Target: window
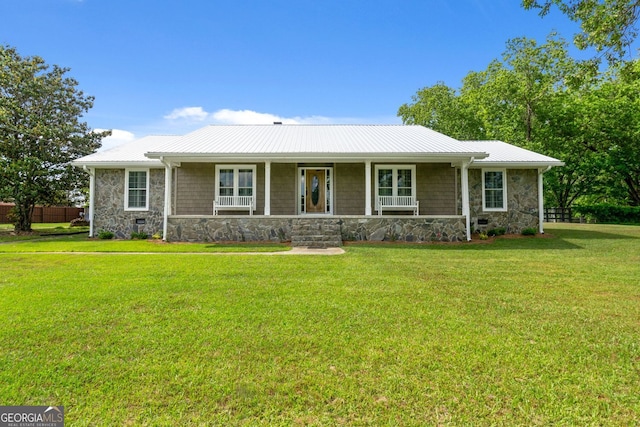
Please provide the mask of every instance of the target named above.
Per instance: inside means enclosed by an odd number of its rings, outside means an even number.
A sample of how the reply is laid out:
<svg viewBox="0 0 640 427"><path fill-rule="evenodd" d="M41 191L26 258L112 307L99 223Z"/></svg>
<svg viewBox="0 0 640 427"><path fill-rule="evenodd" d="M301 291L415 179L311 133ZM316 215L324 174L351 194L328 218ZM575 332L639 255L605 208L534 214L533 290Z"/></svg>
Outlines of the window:
<svg viewBox="0 0 640 427"><path fill-rule="evenodd" d="M376 175L376 196L410 196L415 197L416 193L415 178L415 165L378 165L375 167ZM376 197L376 210L378 201Z"/></svg>
<svg viewBox="0 0 640 427"><path fill-rule="evenodd" d="M255 209L256 179L256 165L216 165L216 196L249 196L253 197L253 203Z"/></svg>
<svg viewBox="0 0 640 427"><path fill-rule="evenodd" d="M141 211L148 210L149 192L149 181L148 177L149 173L148 169L142 170L125 170L125 210L134 210Z"/></svg>
<svg viewBox="0 0 640 427"><path fill-rule="evenodd" d="M486 211L507 211L506 201L507 199L506 190L506 169L494 170L482 170L482 171L483 201L483 209Z"/></svg>

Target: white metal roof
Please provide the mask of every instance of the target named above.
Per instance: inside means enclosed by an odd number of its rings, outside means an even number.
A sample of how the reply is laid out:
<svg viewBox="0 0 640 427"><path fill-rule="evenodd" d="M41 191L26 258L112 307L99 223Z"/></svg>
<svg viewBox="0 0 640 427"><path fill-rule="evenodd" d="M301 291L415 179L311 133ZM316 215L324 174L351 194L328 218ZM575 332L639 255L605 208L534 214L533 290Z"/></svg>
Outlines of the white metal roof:
<svg viewBox="0 0 640 427"><path fill-rule="evenodd" d="M392 157L422 155L437 157L442 156L464 157L472 155L480 157L487 156L483 151L477 152L468 145L445 135L421 126L387 125L275 125L214 125L205 127L179 138L170 141L146 154L152 158L192 158L218 156L229 157L245 157L260 156L264 158L318 158L331 159L333 155L338 158L349 157L388 156Z"/></svg>
<svg viewBox="0 0 640 427"><path fill-rule="evenodd" d="M475 159L473 164L477 166L487 167L488 166L507 166L511 167L522 166L534 167L551 166L561 166L565 164L557 159L544 155L519 147L500 141L492 140L488 141L461 141L471 146L473 151L477 150L485 152L490 156L480 159Z"/></svg>
<svg viewBox="0 0 640 427"><path fill-rule="evenodd" d="M459 162L474 158L473 167L539 167L564 165L559 160L499 141L460 141L421 126L389 125L232 125L228 126L214 125L202 128L183 136L158 135L145 137L103 152L95 153L73 161L73 165L92 167L163 167L160 158L176 162L192 160L205 161L248 159L255 161L270 159L297 161L312 159L324 161L343 161L347 159L373 159Z"/></svg>
<svg viewBox="0 0 640 427"><path fill-rule="evenodd" d="M162 167L161 161L155 159L151 159L145 156L145 153L160 146L177 137L176 135L151 135L115 147L101 152L97 152L87 156L78 159L72 162L74 165L83 166L123 166L127 167L139 165L148 167L151 166L157 166Z"/></svg>

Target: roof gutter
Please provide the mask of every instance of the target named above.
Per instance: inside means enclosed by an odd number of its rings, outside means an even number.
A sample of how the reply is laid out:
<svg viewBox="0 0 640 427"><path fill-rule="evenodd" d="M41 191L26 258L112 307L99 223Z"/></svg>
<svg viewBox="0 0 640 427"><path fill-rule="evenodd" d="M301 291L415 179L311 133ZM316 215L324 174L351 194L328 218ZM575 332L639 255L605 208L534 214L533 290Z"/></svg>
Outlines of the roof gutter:
<svg viewBox="0 0 640 427"><path fill-rule="evenodd" d="M564 166L564 162L559 161L539 162L517 162L501 161L490 162L481 161L477 162L473 165L474 168L499 167L504 167L512 169L517 168L548 168L545 172L552 167L559 166Z"/></svg>
<svg viewBox="0 0 640 427"><path fill-rule="evenodd" d="M334 153L329 152L313 153L196 153L167 153L149 152L144 155L150 159L170 158L179 161L210 162L223 160L228 161L248 161L263 162L265 159L285 163L311 161L332 161L337 162L377 160L414 161L418 158L422 161L447 162L459 162L470 157L481 158L486 158L488 154L479 152L459 153L452 152L432 153L424 153L420 152L414 153Z"/></svg>

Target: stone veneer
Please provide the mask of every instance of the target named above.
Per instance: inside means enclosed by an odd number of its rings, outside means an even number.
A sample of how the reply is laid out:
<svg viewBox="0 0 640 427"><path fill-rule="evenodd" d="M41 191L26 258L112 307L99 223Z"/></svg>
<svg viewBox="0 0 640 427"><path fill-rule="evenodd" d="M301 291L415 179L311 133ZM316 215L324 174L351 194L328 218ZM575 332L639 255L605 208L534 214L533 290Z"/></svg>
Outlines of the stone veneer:
<svg viewBox="0 0 640 427"><path fill-rule="evenodd" d="M217 241L274 241L283 242L291 240L291 233L294 223L314 222L319 218L307 217L277 216L222 216L218 217L206 216L170 216L168 223L167 240L174 241L210 242ZM464 217L459 216L441 217L427 217L387 216L381 217L341 216L339 217L324 217L323 220L334 220L340 224L342 239L348 241L392 241L415 242L448 241L466 241Z"/></svg>
<svg viewBox="0 0 640 427"><path fill-rule="evenodd" d="M150 169L150 182L149 209L145 211L124 211L125 171L121 169L97 169L94 228L96 234L101 230L113 231L118 238L129 238L132 232L144 232L150 235L162 231L164 202L164 169ZM314 221L314 217L276 216L184 216L170 216L168 223L168 241L290 241L293 221ZM342 238L346 241L403 241L407 242L460 241L466 240L464 216L421 216L417 217L385 215L381 217L373 216L342 216L328 217L340 222ZM470 169L469 173L470 205L472 229L505 227L508 233L520 233L523 228L538 227L537 171L533 169L507 169L507 188L508 212L482 212L482 182L480 169ZM478 226L477 219L487 219L488 225ZM137 220L144 220L144 224L137 224Z"/></svg>
<svg viewBox="0 0 640 427"><path fill-rule="evenodd" d="M145 211L125 211L124 207L125 177L125 169L96 169L95 183L94 230L96 236L100 230L112 231L117 238L130 238L132 232L144 232L150 235L162 231L163 227L164 193L164 169L150 169L149 174L150 180L149 209ZM144 220L144 224L137 224L137 220Z"/></svg>
<svg viewBox="0 0 640 427"><path fill-rule="evenodd" d="M537 169L507 169L506 173L507 185L507 204L508 210L504 212L483 212L482 197L482 177L480 169L469 169L470 214L472 229L488 230L500 227L504 227L507 233L520 234L524 228L537 228L539 224L538 194L537 181ZM478 219L484 219L488 220L488 225L478 225Z"/></svg>

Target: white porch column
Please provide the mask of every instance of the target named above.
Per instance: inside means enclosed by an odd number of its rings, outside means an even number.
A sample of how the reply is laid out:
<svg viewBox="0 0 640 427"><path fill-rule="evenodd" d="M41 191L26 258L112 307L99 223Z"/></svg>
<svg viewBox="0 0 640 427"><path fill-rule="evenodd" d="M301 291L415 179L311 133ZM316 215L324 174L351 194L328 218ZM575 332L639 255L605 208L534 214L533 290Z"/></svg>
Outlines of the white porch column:
<svg viewBox="0 0 640 427"><path fill-rule="evenodd" d="M365 164L365 215L369 216L372 215L372 208L371 199L372 193L371 170L371 161L366 161Z"/></svg>
<svg viewBox="0 0 640 427"><path fill-rule="evenodd" d="M163 232L163 240L166 241L167 239L168 223L168 216L171 215L172 186L172 170L170 162L166 162L161 158L162 163L165 165L165 195L164 199Z"/></svg>
<svg viewBox="0 0 640 427"><path fill-rule="evenodd" d="M550 169L550 166L545 169L538 169L538 198L539 220L539 233L544 235L544 227L543 223L544 221L544 208L543 177L544 173Z"/></svg>
<svg viewBox="0 0 640 427"><path fill-rule="evenodd" d="M90 177L89 202L89 208L88 219L85 212L85 220L88 220L90 224L89 233L89 237L94 237L94 223L95 201L95 168L91 168L87 169L85 165L84 169L89 173Z"/></svg>
<svg viewBox="0 0 640 427"><path fill-rule="evenodd" d="M462 163L461 174L461 181L462 203L462 213L465 217L466 227L466 234L467 242L471 240L470 208L469 195L468 169L469 165L473 159L471 161Z"/></svg>
<svg viewBox="0 0 640 427"><path fill-rule="evenodd" d="M264 215L269 216L270 214L270 204L271 174L271 161L267 160L265 163L265 181L264 186L265 184L264 193Z"/></svg>

